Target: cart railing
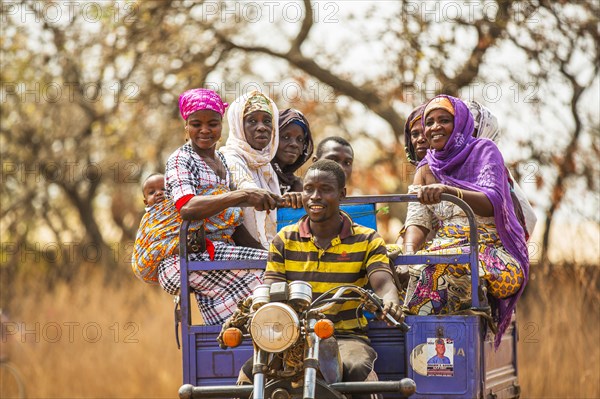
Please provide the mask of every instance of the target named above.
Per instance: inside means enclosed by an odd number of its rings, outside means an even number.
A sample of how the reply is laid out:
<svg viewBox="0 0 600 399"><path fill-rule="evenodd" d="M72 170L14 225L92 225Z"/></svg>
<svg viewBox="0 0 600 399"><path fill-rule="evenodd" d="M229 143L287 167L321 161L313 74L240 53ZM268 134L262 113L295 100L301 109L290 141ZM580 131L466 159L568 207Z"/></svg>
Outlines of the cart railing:
<svg viewBox="0 0 600 399"><path fill-rule="evenodd" d="M479 286L478 259L478 233L474 213L468 204L463 200L449 194L442 194L441 199L455 204L461 208L465 213L469 223L469 249L467 253L461 254L436 254L432 255L424 254L402 255L395 260L395 265L430 264L469 264L474 266L471 275L471 290L472 294L471 307L475 309L480 309ZM188 257L187 240L188 231L191 221L184 221L181 226L180 231L181 306L182 318L182 328L189 331L192 326L189 307L190 303L189 299L190 291L188 283L188 276L190 272L197 271L226 270L264 269L266 264L265 260L249 260L241 261L237 260L221 261L189 261ZM418 202L417 196L413 194L389 194L385 195L367 195L348 197L343 200L342 204L367 204L409 202Z"/></svg>

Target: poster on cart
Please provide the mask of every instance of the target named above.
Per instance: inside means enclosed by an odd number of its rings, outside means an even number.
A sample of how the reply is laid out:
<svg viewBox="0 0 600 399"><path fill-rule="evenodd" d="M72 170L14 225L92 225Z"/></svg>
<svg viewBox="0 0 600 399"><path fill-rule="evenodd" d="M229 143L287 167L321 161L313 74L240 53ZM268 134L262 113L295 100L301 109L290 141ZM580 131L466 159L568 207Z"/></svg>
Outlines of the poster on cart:
<svg viewBox="0 0 600 399"><path fill-rule="evenodd" d="M427 338L427 376L437 376L452 377L454 374L454 344L452 339L446 338Z"/></svg>

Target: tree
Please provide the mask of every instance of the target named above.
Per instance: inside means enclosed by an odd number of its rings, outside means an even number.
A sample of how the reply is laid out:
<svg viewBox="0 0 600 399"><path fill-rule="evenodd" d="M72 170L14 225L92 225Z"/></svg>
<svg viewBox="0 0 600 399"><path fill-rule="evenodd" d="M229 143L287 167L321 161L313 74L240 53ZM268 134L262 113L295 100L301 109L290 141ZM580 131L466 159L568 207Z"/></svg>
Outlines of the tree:
<svg viewBox="0 0 600 399"><path fill-rule="evenodd" d="M189 6L164 2L124 3L46 3L34 1L24 1L7 6L3 15L2 60L12 67L2 69L1 153L3 170L2 183L3 290L19 263L49 264L51 273L67 279L79 263L85 261L112 268L118 263L129 263L131 246L127 244L134 238L142 208L140 181L142 174L164 169L165 155L183 141L183 127L177 120L175 94L192 85L201 86L227 50L190 24Z"/></svg>
<svg viewBox="0 0 600 399"><path fill-rule="evenodd" d="M19 265L45 265L58 277L66 279L83 259L110 268L127 263L141 210L140 181L144 174L163 169L167 155L183 142L183 128L176 109L177 95L190 87L209 86L230 101L254 86L267 90L280 106L295 106L306 112L318 138L337 133L349 137L361 151L355 186L370 192L404 192L413 172L404 157L403 125L410 108L442 92L494 104L486 90L519 83L520 101L509 105L512 111L542 112L552 106L554 114L569 115L568 130L550 123L523 136L521 148L528 151L507 156L518 177L525 161L534 160L540 169L534 180L552 201L538 204L547 210L543 248L548 248L553 217L561 207L573 206L566 188L574 187L597 203L598 173L599 126L597 113L584 105L598 83L598 4L591 0L572 4L564 2L499 0L487 2L309 2L298 3L200 2L143 2L61 3L26 1L4 4L2 18L1 125L2 189L1 229L3 286ZM539 136L551 132L556 141L551 152L540 145ZM507 52L525 62L495 69ZM523 89L531 87L536 94L523 101ZM393 218L402 214L392 209Z"/></svg>
<svg viewBox="0 0 600 399"><path fill-rule="evenodd" d="M532 159L551 176L548 182L540 181L540 186L546 184L550 199L545 215L541 247L541 259L545 264L548 260L548 250L550 243L550 234L555 215L570 191L575 201L572 207L580 208L582 198L591 197L593 213L588 215L600 224L600 216L597 212L598 208L599 169L597 161L600 155L600 122L597 114L584 106L591 93L597 92L598 74L600 66L598 48L600 37L598 25L599 2L581 2L575 5L542 0L537 10L544 24L521 24L520 29L509 33L511 41L529 56L533 71L527 78L538 82L547 96L554 96L562 101L560 113L565 116L555 130L556 136L563 136L564 144L552 152L536 144L536 138L541 139L547 135L548 131L536 132L536 136L521 141L530 149ZM584 190L576 188L578 182L583 183ZM544 102L538 101L537 106L542 107ZM556 81L565 83L552 85ZM540 173L537 178L542 180Z"/></svg>
<svg viewBox="0 0 600 399"><path fill-rule="evenodd" d="M561 144L550 153L531 138L523 140L531 152L530 156L540 171L535 177L551 198L543 221L542 258L546 261L551 226L555 212L560 208L568 185L580 180L585 182L584 190L597 191L598 185L598 114L582 105L586 93L598 89L598 2L584 1L573 4L565 2L499 0L495 2L464 4L455 3L402 1L394 5L374 6L364 12L362 30L359 22L355 30L364 42L360 47L374 48L383 42L382 53L368 54L385 65L377 64L379 73L365 79L367 68L353 76L339 71L339 60L351 56L353 37L343 40L344 45L335 47L342 54L327 52L313 35L317 3L304 0L305 15L296 32L285 45L269 46L256 45L259 39L249 40L244 29L238 34L222 33L216 25L204 24L205 29L214 31L216 37L225 45L242 52L249 57L258 54L284 60L300 71L330 86L339 97L347 97L363 105L388 123L393 133L394 142L391 146L387 136L355 131L355 138L362 137L374 142L380 153L373 165L383 165L383 170L392 175L402 177L390 191L403 191L407 177L403 150L403 114L398 111L402 104L416 105L437 94L444 93L470 99L485 99L485 92L474 96L473 88L486 83L486 71L497 59L499 51L516 51L531 61L528 69L537 71L519 77L519 66L508 66L510 75L503 83L516 82L522 98L531 85L535 92L547 92L551 95L568 90L573 94L561 102L550 101L567 118L572 118L573 122L566 135L560 128L553 132ZM534 97L529 104L538 109L549 104ZM516 159L511 166L516 169L528 159ZM543 180L543 175L555 175L553 179ZM600 223L600 215L594 214L596 223ZM545 134L554 127L544 126ZM586 149L582 142L592 142ZM368 182L376 185L379 178Z"/></svg>

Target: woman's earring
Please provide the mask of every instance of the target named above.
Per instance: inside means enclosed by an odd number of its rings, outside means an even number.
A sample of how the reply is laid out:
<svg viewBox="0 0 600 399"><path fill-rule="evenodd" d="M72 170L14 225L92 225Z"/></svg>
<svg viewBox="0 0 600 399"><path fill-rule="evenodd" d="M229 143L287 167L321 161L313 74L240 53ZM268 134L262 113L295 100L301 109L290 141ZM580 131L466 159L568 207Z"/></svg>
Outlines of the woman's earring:
<svg viewBox="0 0 600 399"><path fill-rule="evenodd" d="M187 142L188 138L189 140L189 136L188 125L187 127L186 125L185 130L184 142Z"/></svg>

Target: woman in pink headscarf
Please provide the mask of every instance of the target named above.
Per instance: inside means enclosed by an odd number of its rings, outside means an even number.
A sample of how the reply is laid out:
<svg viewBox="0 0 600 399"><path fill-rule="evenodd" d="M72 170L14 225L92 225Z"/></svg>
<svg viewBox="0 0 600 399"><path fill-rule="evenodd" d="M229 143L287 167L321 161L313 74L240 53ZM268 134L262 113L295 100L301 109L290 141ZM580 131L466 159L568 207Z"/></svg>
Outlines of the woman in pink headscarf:
<svg viewBox="0 0 600 399"><path fill-rule="evenodd" d="M279 196L263 189L255 188L231 191L232 177L225 158L215 147L221 138L223 114L227 106L215 91L204 89L191 89L180 95L179 104L181 116L185 121L186 143L170 155L167 162L165 174L166 195L184 220L203 220L207 241L207 251L200 253L190 253L190 260L203 260L266 259L267 253L256 239L250 235L242 223L242 206L262 211L275 209L282 201ZM236 271L221 270L217 271L195 272L190 275L190 286L195 293L205 324L222 324L235 310L239 299L247 297L262 280L262 270L240 270ZM158 269L158 280L163 289L174 295L178 294L180 286L179 254L175 253L163 260Z"/></svg>

